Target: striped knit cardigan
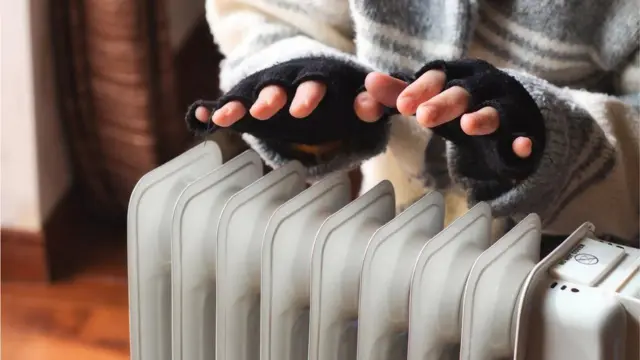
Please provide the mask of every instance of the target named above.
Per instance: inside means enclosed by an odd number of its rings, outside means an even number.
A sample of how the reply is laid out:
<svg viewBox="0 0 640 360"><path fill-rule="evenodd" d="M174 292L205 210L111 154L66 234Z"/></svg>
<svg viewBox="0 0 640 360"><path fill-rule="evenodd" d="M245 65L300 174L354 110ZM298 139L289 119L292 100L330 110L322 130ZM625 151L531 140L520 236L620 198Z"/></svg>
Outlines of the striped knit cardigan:
<svg viewBox="0 0 640 360"><path fill-rule="evenodd" d="M469 58L483 59L520 82L538 106L544 122L546 145L534 170L524 179L483 199L489 203L496 217L509 217L517 221L533 211L542 217L544 233L552 235L568 234L586 220L594 223L599 233L638 247L639 203L639 160L640 66L639 62L640 16L637 0L581 1L571 0L206 0L207 18L216 41L225 57L220 73L222 90L226 92L252 74L290 60L321 56L372 71L413 73L430 61ZM484 180L462 176L468 172L455 157L460 155L456 145L417 125L414 118L395 115L384 144L370 149L345 149L337 158L308 165L310 178L360 164L364 174L364 191L382 179L390 179L397 189L399 206L406 205L433 187L463 188L471 204ZM293 156L252 135L244 134L244 138L271 166L278 166Z"/></svg>

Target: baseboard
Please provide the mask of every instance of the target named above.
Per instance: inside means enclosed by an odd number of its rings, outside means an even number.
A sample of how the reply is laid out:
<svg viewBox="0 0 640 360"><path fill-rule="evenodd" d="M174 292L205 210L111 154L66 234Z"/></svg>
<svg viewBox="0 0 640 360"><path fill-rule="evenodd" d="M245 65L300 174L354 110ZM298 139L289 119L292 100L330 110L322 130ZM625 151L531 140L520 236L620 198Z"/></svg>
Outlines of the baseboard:
<svg viewBox="0 0 640 360"><path fill-rule="evenodd" d="M104 256L110 256L113 249L122 249L126 252L126 212L120 217L102 216L88 212L86 203L78 191L72 188L58 205L44 226L44 235L47 251L51 280L58 281L70 279L81 273L87 272L93 266L101 266L104 262ZM117 270L118 277L123 271ZM126 274L126 267L123 272Z"/></svg>
<svg viewBox="0 0 640 360"><path fill-rule="evenodd" d="M86 208L78 191L73 185L56 205L51 214L44 223L41 231L34 232L3 228L1 230L1 240L0 259L1 281L46 282L67 278L77 272L81 258L86 257L93 243L116 229L120 231L123 227L124 219L96 219Z"/></svg>
<svg viewBox="0 0 640 360"><path fill-rule="evenodd" d="M2 282L11 281L46 282L50 280L51 276L48 265L47 256L47 252L43 232L33 231L29 231L1 228L0 233L0 277Z"/></svg>
<svg viewBox="0 0 640 360"><path fill-rule="evenodd" d="M67 241L69 237L66 233L68 228L73 226L73 214L68 211L72 202L73 187L70 187L60 199L43 225L41 231L29 231L5 228L1 228L1 282L9 281L34 282L51 282L54 278L54 268L53 263L60 259L64 251L59 251ZM76 211L76 215L80 212Z"/></svg>

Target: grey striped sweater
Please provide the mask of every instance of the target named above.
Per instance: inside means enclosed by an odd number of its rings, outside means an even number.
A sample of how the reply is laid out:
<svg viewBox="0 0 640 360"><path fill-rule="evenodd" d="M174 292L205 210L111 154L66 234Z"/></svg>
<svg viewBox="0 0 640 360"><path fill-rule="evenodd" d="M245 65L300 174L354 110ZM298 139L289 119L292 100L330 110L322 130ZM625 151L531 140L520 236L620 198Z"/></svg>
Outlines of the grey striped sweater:
<svg viewBox="0 0 640 360"><path fill-rule="evenodd" d="M519 219L534 211L541 216L547 234L568 234L585 221L593 221L599 233L617 237L636 246L640 219L639 190L639 169L640 57L638 52L640 36L640 14L637 0L584 1L570 0L368 0L206 0L207 16L213 35L225 57L220 73L222 90L227 91L251 74L289 60L318 55L354 62L370 70L413 73L429 61L477 58L485 60L517 79L535 100L544 118L547 144L536 170L524 180L489 200L495 215ZM396 168L412 181L433 186L445 183L442 177L462 178L450 164L455 149L448 141L446 148L429 129L419 128L413 118L398 116L393 120L385 153L375 157L345 154L343 159L309 167L310 175L320 175L364 161L364 190ZM246 134L244 138L270 165L278 166L286 159L256 137ZM461 181L466 191L476 185L473 181ZM394 164L391 168L386 153L393 153Z"/></svg>

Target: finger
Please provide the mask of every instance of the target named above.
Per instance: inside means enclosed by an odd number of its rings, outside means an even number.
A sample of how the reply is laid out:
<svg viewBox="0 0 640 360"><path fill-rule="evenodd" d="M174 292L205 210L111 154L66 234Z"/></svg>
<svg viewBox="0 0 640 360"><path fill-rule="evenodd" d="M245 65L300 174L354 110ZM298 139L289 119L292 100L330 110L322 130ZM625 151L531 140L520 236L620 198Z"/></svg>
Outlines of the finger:
<svg viewBox="0 0 640 360"><path fill-rule="evenodd" d="M397 108L400 113L407 116L415 114L418 106L423 103L432 98L441 92L445 83L445 76L444 72L437 70L430 70L425 73L407 87L399 96L397 102Z"/></svg>
<svg viewBox="0 0 640 360"><path fill-rule="evenodd" d="M403 81L385 74L375 72L371 72L365 79L365 87L368 93L378 102L388 107L395 107L398 95L407 87L407 83Z"/></svg>
<svg viewBox="0 0 640 360"><path fill-rule="evenodd" d="M278 86L274 85L270 85L261 90L256 101L250 109L250 114L255 118L261 120L267 120L277 113L286 104L287 98L285 90Z"/></svg>
<svg viewBox="0 0 640 360"><path fill-rule="evenodd" d="M246 110L244 106L238 101L233 101L226 104L214 112L212 116L212 121L217 125L222 127L226 127L230 126L234 123L241 119L246 114Z"/></svg>
<svg viewBox="0 0 640 360"><path fill-rule="evenodd" d="M466 90L458 86L454 86L437 95L419 106L416 113L416 118L421 125L427 127L434 127L454 119L462 115L467 108L469 95Z"/></svg>
<svg viewBox="0 0 640 360"><path fill-rule="evenodd" d="M296 90L296 93L292 101L290 108L290 113L293 117L302 118L309 116L322 100L326 92L326 85L316 81L307 81L300 84Z"/></svg>
<svg viewBox="0 0 640 360"><path fill-rule="evenodd" d="M519 137L514 140L512 145L514 153L521 158L526 158L530 156L532 152L532 142L530 138L524 137Z"/></svg>
<svg viewBox="0 0 640 360"><path fill-rule="evenodd" d="M203 106L199 106L196 110L195 112L195 116L198 121L205 123L209 121L210 117L210 112L207 108Z"/></svg>
<svg viewBox="0 0 640 360"><path fill-rule="evenodd" d="M468 135L477 136L490 134L496 131L499 126L499 115L496 109L492 107L485 107L475 112L466 114L462 116L460 125L463 131Z"/></svg>
<svg viewBox="0 0 640 360"><path fill-rule="evenodd" d="M362 120L366 122L374 122L378 120L382 116L383 112L383 106L378 102L367 92L363 92L358 94L354 102L354 108L357 116Z"/></svg>

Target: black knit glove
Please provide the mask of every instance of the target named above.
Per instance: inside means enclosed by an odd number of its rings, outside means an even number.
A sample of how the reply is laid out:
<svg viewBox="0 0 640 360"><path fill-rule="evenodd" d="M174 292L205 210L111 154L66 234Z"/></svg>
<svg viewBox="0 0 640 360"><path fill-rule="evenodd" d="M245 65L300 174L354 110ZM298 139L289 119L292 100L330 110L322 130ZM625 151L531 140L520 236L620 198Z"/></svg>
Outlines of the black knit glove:
<svg viewBox="0 0 640 360"><path fill-rule="evenodd" d="M453 143L455 148L455 156L449 159L449 165L453 167L452 172L463 178L473 181L474 198L479 201L489 199L511 188L514 184L530 175L535 169L542 155L545 144L545 124L540 110L531 96L520 83L508 74L481 60L468 59L453 61L435 61L427 64L410 79L411 83L428 71L436 69L445 72L446 79L443 91L454 86L460 86L470 94L468 107L465 113L471 113L488 106L496 109L499 115L499 127L493 134L479 136L470 136L463 132L460 123L460 117L431 129L437 134ZM522 136L532 140L532 152L528 158L520 158L514 153L512 145L515 139Z"/></svg>
<svg viewBox="0 0 640 360"><path fill-rule="evenodd" d="M212 112L230 101L239 100L248 110L256 100L261 90L268 85L279 85L287 92L287 104L271 118L264 121L253 118L248 111L242 119L229 127L241 133L247 133L274 146L281 147L288 144L318 145L340 141L345 148L365 148L373 146L379 147L380 142L385 142L387 115L380 121L370 123L359 120L354 109L354 101L358 93L364 90L363 86L368 70L348 61L324 57L309 57L291 60L252 74L240 82L232 89L216 101L198 101L191 105L186 116L187 125L191 131L197 134L211 133L217 130L218 126L209 121L206 125L195 118L195 111L200 106L204 106ZM290 115L289 108L298 85L309 80L317 81L326 85L326 93L316 109L306 118L298 119Z"/></svg>

